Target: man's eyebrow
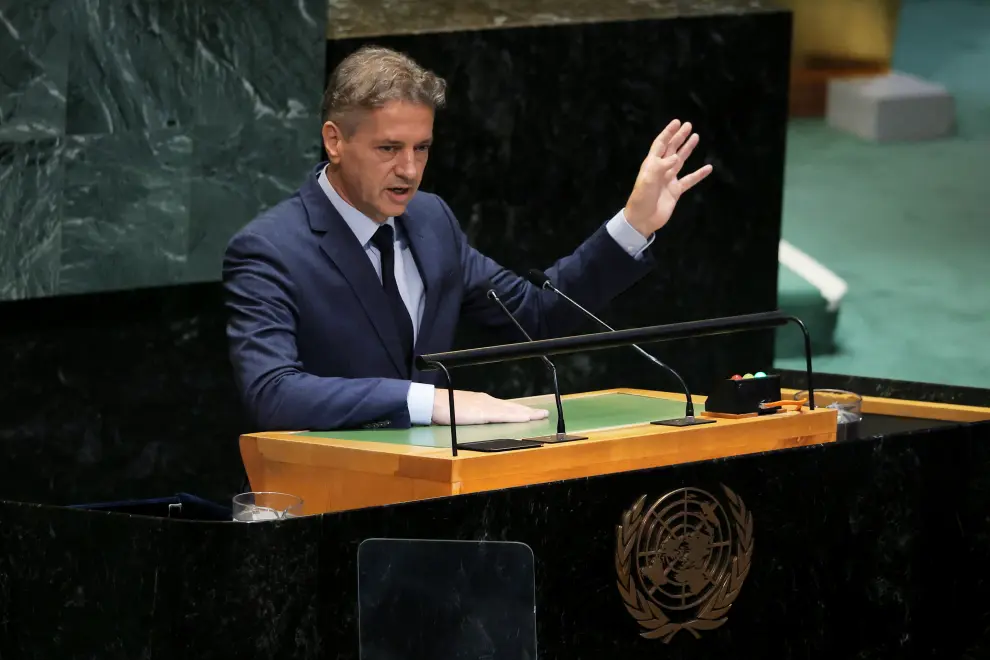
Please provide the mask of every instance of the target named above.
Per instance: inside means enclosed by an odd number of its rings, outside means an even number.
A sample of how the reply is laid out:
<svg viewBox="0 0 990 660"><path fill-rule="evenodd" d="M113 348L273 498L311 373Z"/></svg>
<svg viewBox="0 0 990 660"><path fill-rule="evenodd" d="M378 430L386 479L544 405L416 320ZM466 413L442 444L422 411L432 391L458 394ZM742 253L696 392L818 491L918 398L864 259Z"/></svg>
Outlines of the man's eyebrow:
<svg viewBox="0 0 990 660"><path fill-rule="evenodd" d="M404 142L394 139L389 138L385 138L381 140L380 139L379 144L385 145L396 146L400 146L404 144ZM434 138L430 137L416 143L418 145L425 145L432 144Z"/></svg>

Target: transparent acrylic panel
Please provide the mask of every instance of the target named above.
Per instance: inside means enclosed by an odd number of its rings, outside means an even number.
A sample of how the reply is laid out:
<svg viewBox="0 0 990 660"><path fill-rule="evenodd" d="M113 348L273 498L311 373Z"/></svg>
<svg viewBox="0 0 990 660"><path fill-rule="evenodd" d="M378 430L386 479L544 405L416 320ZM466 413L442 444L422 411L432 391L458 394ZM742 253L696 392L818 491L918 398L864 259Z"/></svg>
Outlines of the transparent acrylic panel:
<svg viewBox="0 0 990 660"><path fill-rule="evenodd" d="M534 557L530 546L512 542L388 539L367 539L358 549L358 581L360 658L364 660L502 660L536 660L535 582Z"/></svg>

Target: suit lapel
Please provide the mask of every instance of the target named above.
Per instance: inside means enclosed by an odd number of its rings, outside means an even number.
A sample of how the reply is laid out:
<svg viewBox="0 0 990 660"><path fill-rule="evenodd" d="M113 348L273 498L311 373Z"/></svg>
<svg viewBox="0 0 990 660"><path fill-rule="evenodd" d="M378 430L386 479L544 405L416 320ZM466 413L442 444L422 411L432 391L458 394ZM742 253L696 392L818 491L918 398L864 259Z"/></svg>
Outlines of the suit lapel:
<svg viewBox="0 0 990 660"><path fill-rule="evenodd" d="M390 311L389 302L376 272L361 244L320 187L314 176L309 178L299 192L309 215L311 228L315 231L323 233L319 243L321 249L340 271L353 290L395 365L401 374L408 375L411 366L404 364L402 354L399 348L400 338Z"/></svg>
<svg viewBox="0 0 990 660"><path fill-rule="evenodd" d="M425 293L425 301L414 353L419 354L424 352L420 349L428 344L441 295L440 284L442 277L442 263L437 237L428 225L422 220L411 219L407 213L397 218L397 222L401 223L410 244L410 248L423 281Z"/></svg>

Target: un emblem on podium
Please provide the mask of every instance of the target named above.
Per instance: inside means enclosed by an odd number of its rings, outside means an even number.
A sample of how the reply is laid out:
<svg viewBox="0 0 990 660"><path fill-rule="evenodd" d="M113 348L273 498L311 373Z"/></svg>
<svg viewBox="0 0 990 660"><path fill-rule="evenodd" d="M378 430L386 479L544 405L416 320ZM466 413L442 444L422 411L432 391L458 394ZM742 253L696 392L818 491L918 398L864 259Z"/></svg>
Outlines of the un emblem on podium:
<svg viewBox="0 0 990 660"><path fill-rule="evenodd" d="M662 639L667 644L682 629L700 639L700 631L712 631L726 623L728 611L738 596L749 571L753 548L753 519L740 498L723 484L727 506L709 492L693 487L681 488L668 493L645 508L646 494L624 513L616 531L616 549L615 560L619 590L626 609L645 631L640 634L647 639Z"/></svg>

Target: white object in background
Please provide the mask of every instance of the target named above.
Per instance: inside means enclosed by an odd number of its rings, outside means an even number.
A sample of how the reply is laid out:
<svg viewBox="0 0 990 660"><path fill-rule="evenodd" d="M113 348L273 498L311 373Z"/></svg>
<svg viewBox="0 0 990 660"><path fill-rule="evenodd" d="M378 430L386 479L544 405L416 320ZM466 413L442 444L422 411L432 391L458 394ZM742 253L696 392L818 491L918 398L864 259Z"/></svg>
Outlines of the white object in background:
<svg viewBox="0 0 990 660"><path fill-rule="evenodd" d="M943 86L904 73L894 72L883 76L829 80L827 89L826 120L829 126L852 133L862 138L873 141L912 141L944 137L952 131L955 115L954 99Z"/></svg>
<svg viewBox="0 0 990 660"><path fill-rule="evenodd" d="M837 311L841 301L848 289L847 283L840 277L810 256L795 247L782 238L779 242L778 261L816 288L827 302L827 308L829 312Z"/></svg>

